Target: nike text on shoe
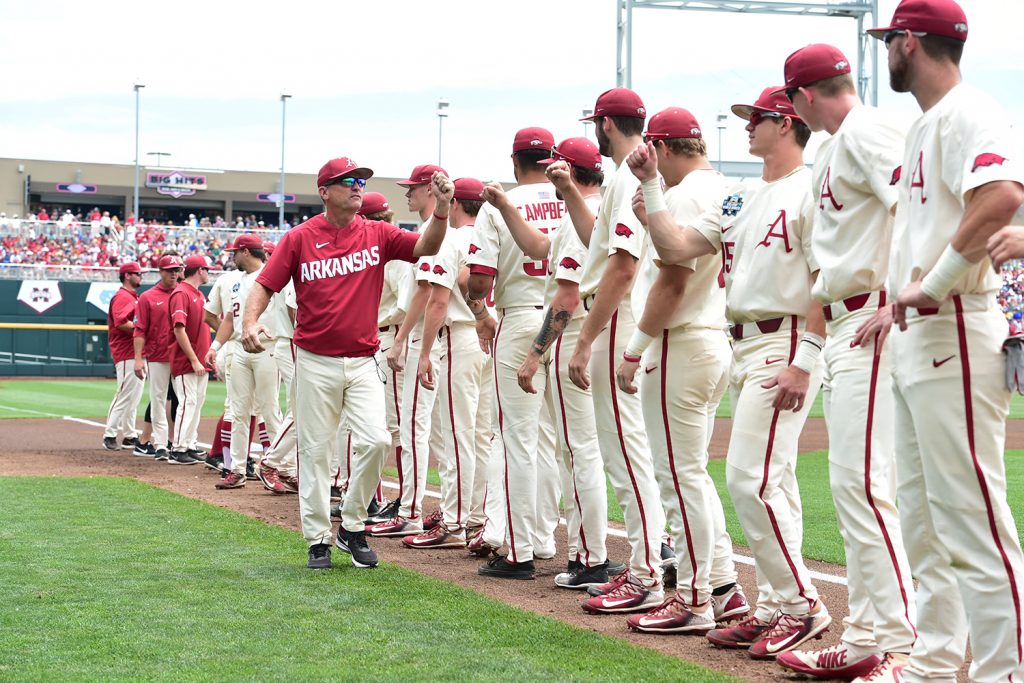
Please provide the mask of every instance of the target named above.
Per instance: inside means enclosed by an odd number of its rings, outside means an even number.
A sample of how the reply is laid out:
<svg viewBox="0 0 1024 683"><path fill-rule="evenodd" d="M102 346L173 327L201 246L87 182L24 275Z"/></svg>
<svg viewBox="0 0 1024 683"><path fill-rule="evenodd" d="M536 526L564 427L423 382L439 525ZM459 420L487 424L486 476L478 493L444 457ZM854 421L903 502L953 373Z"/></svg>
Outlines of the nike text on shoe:
<svg viewBox="0 0 1024 683"><path fill-rule="evenodd" d="M696 611L685 604L676 594L665 599L660 605L645 614L633 615L627 619L627 625L631 630L649 633L674 634L695 634L704 635L716 626L710 606L706 603L701 611Z"/></svg>
<svg viewBox="0 0 1024 683"><path fill-rule="evenodd" d="M331 560L330 545L323 543L315 544L309 547L307 566L310 569L327 569L331 567Z"/></svg>
<svg viewBox="0 0 1024 683"><path fill-rule="evenodd" d="M423 530L422 525L419 520L411 520L397 515L395 518L378 524L373 525L366 530L368 535L376 537L403 537L408 535L421 533Z"/></svg>
<svg viewBox="0 0 1024 683"><path fill-rule="evenodd" d="M775 659L780 666L795 672L819 678L850 680L868 674L878 666L882 658L874 654L854 660L850 658L845 644L840 643L831 647L815 651L793 650L781 654Z"/></svg>
<svg viewBox="0 0 1024 683"><path fill-rule="evenodd" d="M712 596L712 602L715 621L721 623L725 623L745 617L749 611L749 604L739 584L734 584L730 590L721 596Z"/></svg>
<svg viewBox="0 0 1024 683"><path fill-rule="evenodd" d="M796 615L778 614L769 628L759 640L751 646L748 655L754 659L772 659L784 652L795 649L805 642L813 638L819 638L828 628L831 623L831 617L820 601L816 606L816 611L805 615Z"/></svg>
<svg viewBox="0 0 1024 683"><path fill-rule="evenodd" d="M340 550L351 555L353 565L358 568L372 568L377 566L378 560L376 553L369 548L364 531L352 532L347 530L343 527L339 527L335 542L335 546Z"/></svg>
<svg viewBox="0 0 1024 683"><path fill-rule="evenodd" d="M443 522L420 534L403 537L403 543L406 547L413 548L464 548L466 544L464 538L464 531L460 526L450 530Z"/></svg>
<svg viewBox="0 0 1024 683"><path fill-rule="evenodd" d="M573 560L568 563L567 571L556 575L554 582L559 587L570 589L584 590L592 586L598 586L608 582L607 561L589 568L581 562Z"/></svg>
<svg viewBox="0 0 1024 683"><path fill-rule="evenodd" d="M855 679L852 683L903 683L902 672L909 660L909 654L886 652L878 664L871 672Z"/></svg>
<svg viewBox="0 0 1024 683"><path fill-rule="evenodd" d="M613 590L603 595L591 597L582 604L582 610L592 614L606 614L647 611L659 605L664 600L664 591L659 584L653 587L644 586L637 578L629 574L624 582Z"/></svg>
<svg viewBox="0 0 1024 683"><path fill-rule="evenodd" d="M769 627L769 623L761 620L752 615L735 625L710 631L707 635L708 641L718 647L726 648L745 649L749 648L762 637Z"/></svg>
<svg viewBox="0 0 1024 683"><path fill-rule="evenodd" d="M496 555L485 564L479 567L478 572L480 575L499 578L522 580L532 580L535 576L535 567L532 560L524 562L516 563L508 561L504 556Z"/></svg>

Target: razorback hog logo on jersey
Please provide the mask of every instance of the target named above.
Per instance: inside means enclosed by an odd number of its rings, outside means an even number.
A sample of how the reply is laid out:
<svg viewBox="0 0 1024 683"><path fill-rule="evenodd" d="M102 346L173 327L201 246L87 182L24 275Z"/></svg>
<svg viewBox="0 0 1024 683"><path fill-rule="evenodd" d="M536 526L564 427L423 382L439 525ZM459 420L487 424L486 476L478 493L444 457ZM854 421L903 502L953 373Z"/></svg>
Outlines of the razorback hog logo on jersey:
<svg viewBox="0 0 1024 683"><path fill-rule="evenodd" d="M477 253L481 250L480 249L477 245L473 244L470 244L468 248L468 253L472 255Z"/></svg>
<svg viewBox="0 0 1024 683"><path fill-rule="evenodd" d="M420 271L425 272L430 272L430 265L427 263L421 263L419 267Z"/></svg>
<svg viewBox="0 0 1024 683"><path fill-rule="evenodd" d="M617 236L626 237L626 238L630 237L634 234L632 230L628 227L622 224L618 224L614 231Z"/></svg>
<svg viewBox="0 0 1024 683"><path fill-rule="evenodd" d="M433 273L437 275L442 275L446 274L446 270L441 266L436 264L433 268Z"/></svg>
<svg viewBox="0 0 1024 683"><path fill-rule="evenodd" d="M569 269L578 269L582 266L575 260L570 257L563 257L559 263L559 267Z"/></svg>
<svg viewBox="0 0 1024 683"><path fill-rule="evenodd" d="M898 184L901 178L902 172L902 166L897 166L891 174L890 185L894 186Z"/></svg>
<svg viewBox="0 0 1024 683"><path fill-rule="evenodd" d="M997 154L991 153L983 153L975 158L972 168L972 172L975 172L978 168L996 165L1002 165L1007 159Z"/></svg>
<svg viewBox="0 0 1024 683"><path fill-rule="evenodd" d="M379 246L375 245L368 249L364 249L339 257L328 258L300 263L300 282L306 282L348 275L381 264Z"/></svg>

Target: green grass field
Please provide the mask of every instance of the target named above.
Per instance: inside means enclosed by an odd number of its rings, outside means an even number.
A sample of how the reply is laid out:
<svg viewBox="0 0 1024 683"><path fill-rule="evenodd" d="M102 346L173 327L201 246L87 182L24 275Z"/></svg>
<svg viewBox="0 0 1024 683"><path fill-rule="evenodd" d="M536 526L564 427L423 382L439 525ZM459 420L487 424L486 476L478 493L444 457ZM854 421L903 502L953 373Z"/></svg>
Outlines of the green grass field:
<svg viewBox="0 0 1024 683"><path fill-rule="evenodd" d="M372 571L354 569L335 552L336 569L312 573L304 567L303 542L298 534L134 481L114 478L0 478L0 495L8 512L0 529L0 570L8 587L0 614L0 680L202 680L491 681L495 679L540 681L733 680L701 667L508 606L459 587L386 564Z"/></svg>

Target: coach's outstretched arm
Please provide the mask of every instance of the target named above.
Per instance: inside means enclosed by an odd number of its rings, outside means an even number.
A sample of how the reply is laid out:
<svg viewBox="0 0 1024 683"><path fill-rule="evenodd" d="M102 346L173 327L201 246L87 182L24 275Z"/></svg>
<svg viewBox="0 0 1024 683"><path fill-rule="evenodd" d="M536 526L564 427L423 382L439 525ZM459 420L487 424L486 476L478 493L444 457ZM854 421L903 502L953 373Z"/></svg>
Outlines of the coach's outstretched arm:
<svg viewBox="0 0 1024 683"><path fill-rule="evenodd" d="M627 157L626 162L633 173L642 183L633 200L634 211L643 219L640 212L645 212L648 230L660 260L666 265L678 265L699 257L715 253L715 248L698 230L678 225L667 208L660 180L657 174L657 154L653 144L649 142L639 146Z"/></svg>
<svg viewBox="0 0 1024 683"><path fill-rule="evenodd" d="M431 222L417 240L413 253L414 258L435 255L439 251L448 227L448 215L454 193L454 185L443 172L435 171L431 181L430 189L436 200L436 206Z"/></svg>

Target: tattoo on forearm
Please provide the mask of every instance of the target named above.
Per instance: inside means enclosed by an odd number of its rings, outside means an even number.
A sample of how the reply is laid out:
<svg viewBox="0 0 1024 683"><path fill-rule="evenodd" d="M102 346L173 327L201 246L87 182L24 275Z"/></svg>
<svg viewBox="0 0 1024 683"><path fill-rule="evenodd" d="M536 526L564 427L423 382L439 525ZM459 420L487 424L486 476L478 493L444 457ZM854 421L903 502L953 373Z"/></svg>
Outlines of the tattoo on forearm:
<svg viewBox="0 0 1024 683"><path fill-rule="evenodd" d="M541 328L533 343L533 350L539 355L544 353L559 337L572 319L571 311L563 310L556 311L552 308L548 308Z"/></svg>

